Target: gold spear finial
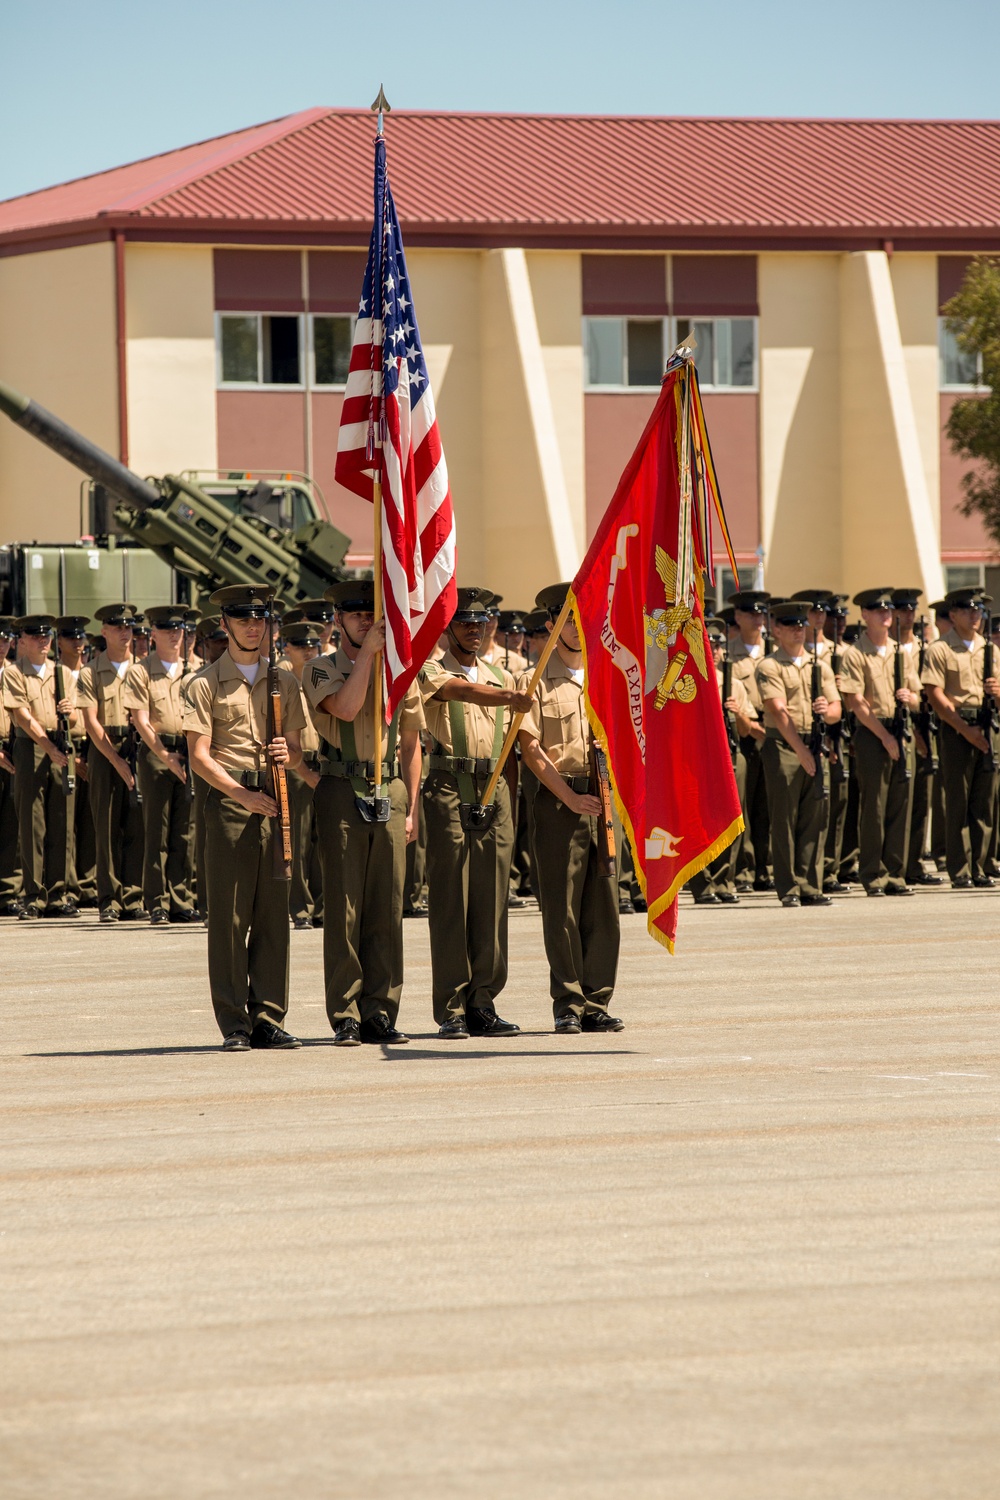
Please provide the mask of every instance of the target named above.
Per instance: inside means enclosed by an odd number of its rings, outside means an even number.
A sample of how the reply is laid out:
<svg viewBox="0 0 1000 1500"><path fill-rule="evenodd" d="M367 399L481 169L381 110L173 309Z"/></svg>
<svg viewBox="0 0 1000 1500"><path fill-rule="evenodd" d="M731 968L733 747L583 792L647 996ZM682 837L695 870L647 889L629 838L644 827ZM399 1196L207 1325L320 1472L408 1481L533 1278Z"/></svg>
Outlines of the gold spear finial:
<svg viewBox="0 0 1000 1500"><path fill-rule="evenodd" d="M384 114L391 112L391 107L385 95L383 86L380 82L380 87L376 100L372 103L371 108L372 112L376 112L378 116L378 133L381 137L383 133L384 121Z"/></svg>

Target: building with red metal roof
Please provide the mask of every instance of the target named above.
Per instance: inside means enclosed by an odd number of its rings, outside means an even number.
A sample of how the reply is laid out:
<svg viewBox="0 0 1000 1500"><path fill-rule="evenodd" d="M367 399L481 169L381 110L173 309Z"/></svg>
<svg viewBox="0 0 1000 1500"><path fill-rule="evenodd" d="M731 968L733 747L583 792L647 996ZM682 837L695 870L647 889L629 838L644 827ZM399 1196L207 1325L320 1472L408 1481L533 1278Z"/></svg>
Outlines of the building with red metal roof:
<svg viewBox="0 0 1000 1500"><path fill-rule="evenodd" d="M977 522L959 511L961 466L941 435L950 406L975 380L940 324L940 305L957 288L972 253L1000 250L1000 122L981 121L807 120L546 116L419 112L388 117L389 162L456 499L462 571L524 602L585 546L651 405L664 353L696 323L708 417L738 553L778 590L821 579L848 589L882 582L887 554L902 582L921 581L928 592L994 567L992 549ZM342 367L370 227L373 118L367 111L314 109L0 203L0 374L145 472L185 469L299 469L312 473L361 556L370 545L370 513L332 482ZM21 433L0 427L0 532L63 540L77 528L77 476Z"/></svg>

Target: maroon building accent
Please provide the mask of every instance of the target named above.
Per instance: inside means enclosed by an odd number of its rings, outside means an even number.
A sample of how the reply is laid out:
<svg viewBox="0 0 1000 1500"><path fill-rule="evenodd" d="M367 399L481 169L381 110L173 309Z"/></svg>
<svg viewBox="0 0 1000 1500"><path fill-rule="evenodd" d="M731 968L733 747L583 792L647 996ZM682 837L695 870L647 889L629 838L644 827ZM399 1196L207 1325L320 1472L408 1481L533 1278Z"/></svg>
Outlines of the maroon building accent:
<svg viewBox="0 0 1000 1500"><path fill-rule="evenodd" d="M673 255L671 259L672 287L672 314L683 316L755 316L758 312L757 287L757 261L754 255Z"/></svg>
<svg viewBox="0 0 1000 1500"><path fill-rule="evenodd" d="M218 447L219 468L269 469L305 471L304 401L302 393L273 390L217 391Z"/></svg>
<svg viewBox="0 0 1000 1500"><path fill-rule="evenodd" d="M312 312L353 314L357 313L367 260L367 253L362 251L310 251L308 255L308 308Z"/></svg>
<svg viewBox="0 0 1000 1500"><path fill-rule="evenodd" d="M752 555L759 542L758 394L703 394L703 401L718 476L734 549L739 554ZM653 408L655 393L588 393L585 397L585 480L587 541L593 536Z"/></svg>
<svg viewBox="0 0 1000 1500"><path fill-rule="evenodd" d="M301 255L298 251L240 250L215 249L214 258L215 308L221 311L296 313L304 310Z"/></svg>
<svg viewBox="0 0 1000 1500"><path fill-rule="evenodd" d="M938 275L938 291L939 309L943 309L944 305L959 291L973 257L954 255L952 256L939 256L937 261Z"/></svg>
<svg viewBox="0 0 1000 1500"><path fill-rule="evenodd" d="M585 316L664 316L668 313L666 259L661 255L613 255L585 254L582 258L582 282L583 312Z"/></svg>
<svg viewBox="0 0 1000 1500"><path fill-rule="evenodd" d="M960 457L952 447L946 432L947 420L956 401L967 398L951 393L941 393L939 398L941 430L940 449L940 549L946 560L959 561L964 557L980 561L985 555L994 556L998 551L996 544L991 540L979 515L966 516L960 511L965 492L961 481L965 474L978 468L974 462Z"/></svg>

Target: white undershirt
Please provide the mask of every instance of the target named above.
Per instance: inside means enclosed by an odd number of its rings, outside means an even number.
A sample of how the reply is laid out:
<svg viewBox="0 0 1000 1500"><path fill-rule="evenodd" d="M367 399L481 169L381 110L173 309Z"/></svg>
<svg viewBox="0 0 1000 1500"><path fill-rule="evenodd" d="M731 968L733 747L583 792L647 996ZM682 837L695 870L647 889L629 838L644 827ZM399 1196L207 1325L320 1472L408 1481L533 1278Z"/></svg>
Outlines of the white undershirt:
<svg viewBox="0 0 1000 1500"><path fill-rule="evenodd" d="M238 669L244 677L251 688L254 686L256 680L262 663L259 660L250 665L244 665L240 663L236 663Z"/></svg>
<svg viewBox="0 0 1000 1500"><path fill-rule="evenodd" d="M34 673L40 677L44 675L47 663L38 664L32 663L28 663Z"/></svg>
<svg viewBox="0 0 1000 1500"><path fill-rule="evenodd" d="M800 667L806 659L805 653L796 657L792 658L793 663L798 667Z"/></svg>
<svg viewBox="0 0 1000 1500"><path fill-rule="evenodd" d="M123 678L130 664L128 660L120 662L111 661L109 657L110 663L119 678Z"/></svg>
<svg viewBox="0 0 1000 1500"><path fill-rule="evenodd" d="M876 653L881 657L885 657L888 650L888 646L884 644L885 645L876 646Z"/></svg>
<svg viewBox="0 0 1000 1500"><path fill-rule="evenodd" d="M959 636L958 639L962 648L970 652L974 651L975 642L974 638L971 640L967 640Z"/></svg>
<svg viewBox="0 0 1000 1500"><path fill-rule="evenodd" d="M753 645L745 645L744 648L748 656L755 658L762 653L763 647L759 644Z"/></svg>
<svg viewBox="0 0 1000 1500"><path fill-rule="evenodd" d="M467 667L460 663L455 662L458 668L467 678L471 683L477 683L479 679L478 669L478 665L475 663Z"/></svg>
<svg viewBox="0 0 1000 1500"><path fill-rule="evenodd" d="M161 662L167 675L172 679L176 674L180 666L180 661L175 661L173 662Z"/></svg>
<svg viewBox="0 0 1000 1500"><path fill-rule="evenodd" d="M574 668L567 666L566 669L569 675L576 684L582 686L584 681L584 671L583 667Z"/></svg>

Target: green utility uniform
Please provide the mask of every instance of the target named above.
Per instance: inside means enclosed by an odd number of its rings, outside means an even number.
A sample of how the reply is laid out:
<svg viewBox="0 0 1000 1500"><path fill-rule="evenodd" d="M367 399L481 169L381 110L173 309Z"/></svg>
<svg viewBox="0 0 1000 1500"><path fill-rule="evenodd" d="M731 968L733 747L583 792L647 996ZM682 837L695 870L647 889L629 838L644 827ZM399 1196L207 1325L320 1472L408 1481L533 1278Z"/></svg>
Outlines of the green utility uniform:
<svg viewBox="0 0 1000 1500"><path fill-rule="evenodd" d="M953 883L990 883L986 868L993 833L994 801L997 794L997 774L987 756L943 720L940 726L940 777L943 789L945 817L945 854L948 875ZM974 724L983 701L983 669L986 639L977 632L968 646L952 627L926 651L922 681L942 688L965 723Z"/></svg>
<svg viewBox="0 0 1000 1500"><path fill-rule="evenodd" d="M449 650L439 662L428 661L416 680L433 746L422 796L427 822L427 876L434 1018L439 1025L464 1018L471 1009L495 1015L495 999L506 983L509 883L514 837L508 782L501 776L495 794L496 812L488 829L465 832L461 822L461 806L477 803L500 756L507 718L503 705L488 707L437 697L441 685L452 676L512 690L515 680L501 668L480 662L469 675Z"/></svg>
<svg viewBox="0 0 1000 1500"><path fill-rule="evenodd" d="M193 786L189 769L187 782L181 782L164 761L143 742L138 751L138 776L144 822L143 898L149 915L160 912L175 920L189 920L194 911L190 879L194 826L192 818ZM187 761L187 747L182 728L182 691L187 675L182 660L167 666L154 650L140 662L133 664L127 674L123 698L127 711L145 710L160 746ZM150 610L155 625L159 611Z"/></svg>
<svg viewBox="0 0 1000 1500"><path fill-rule="evenodd" d="M899 760L894 762L878 736L857 717L853 738L855 764L859 787L859 878L866 891L885 890L890 892L905 891L916 752L911 728ZM891 729L896 711L895 682L897 647L891 638L883 648L876 647L866 631L862 631L857 642L844 650L840 682L842 691L865 698L884 728ZM898 653L902 664L903 686L919 695L919 679L908 653Z"/></svg>
<svg viewBox="0 0 1000 1500"><path fill-rule="evenodd" d="M399 731L422 730L423 716L415 687L410 688L391 726L382 728L382 796L388 796L391 811L387 822L366 821L355 799L373 799L375 750L374 667L362 708L351 722L341 720L322 710L322 702L339 691L351 676L355 664L342 648L305 665L302 685L322 747L321 780L314 797L324 896L324 966L327 1014L332 1027L349 1020L363 1025L381 1016L395 1029L403 980L402 912L406 863L407 792L398 770L397 745Z"/></svg>
<svg viewBox="0 0 1000 1500"><path fill-rule="evenodd" d="M782 648L757 664L756 679L762 702L766 735L761 754L767 786L775 883L779 897L799 896L813 899L822 895L824 851L828 801L817 793L816 782L801 765L795 752L782 736L767 703L777 697L785 699L791 721L803 739L808 740L812 722L811 689L813 658L806 652L796 661ZM820 659L823 695L832 703L840 698L829 661ZM819 767L825 783L828 773L825 760Z"/></svg>
<svg viewBox="0 0 1000 1500"><path fill-rule="evenodd" d="M533 795L531 858L540 904L554 1018L606 1015L616 980L620 943L617 879L602 873L599 861L597 817L578 814L538 780ZM584 702L583 671L569 668L556 649L550 656L535 691L533 707L522 722L521 733L536 741L573 792L590 792L589 733ZM523 672L518 690L527 693L531 674ZM616 829L616 847L621 848L620 829Z"/></svg>
<svg viewBox="0 0 1000 1500"><path fill-rule="evenodd" d="M261 1020L281 1026L287 1011L289 979L288 882L274 877L272 840L280 835L275 820L252 812L214 787L207 791L205 857L208 898L208 965L212 1003L222 1036L249 1031ZM210 736L210 755L243 786L264 790L267 785L267 741L268 697L266 664L259 661L253 686L227 650L218 661L186 679L182 700L182 721L185 734ZM301 696L293 675L278 672L283 731L296 733L305 725Z"/></svg>

